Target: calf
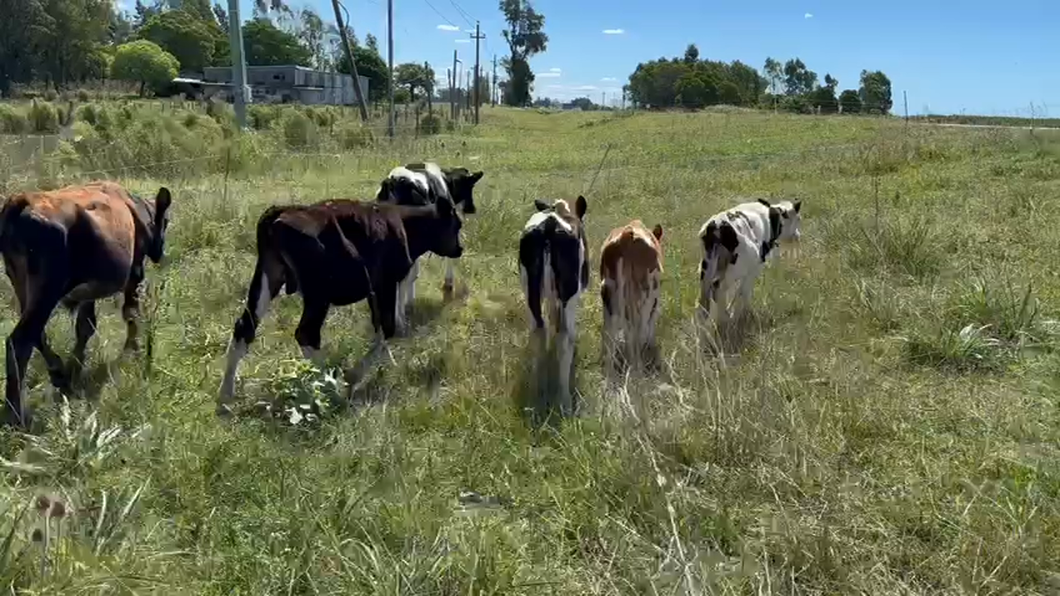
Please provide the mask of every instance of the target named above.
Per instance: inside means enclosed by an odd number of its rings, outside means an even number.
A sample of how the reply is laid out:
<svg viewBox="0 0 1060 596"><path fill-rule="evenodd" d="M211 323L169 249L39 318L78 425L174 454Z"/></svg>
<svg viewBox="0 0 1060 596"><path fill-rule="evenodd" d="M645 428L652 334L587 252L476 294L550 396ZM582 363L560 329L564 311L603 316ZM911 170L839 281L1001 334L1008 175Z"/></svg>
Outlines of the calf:
<svg viewBox="0 0 1060 596"><path fill-rule="evenodd" d="M395 167L382 182L376 196L376 201L408 205L427 205L444 198L461 205L464 213L469 215L477 212L473 196L474 185L484 176L482 171L472 173L467 168L461 167L442 170L436 163L428 162ZM415 259L408 276L399 286L396 304L396 315L399 329L404 328L406 307L415 299L415 283L420 269ZM454 288L454 259L448 259L446 263L445 281L442 290L449 295Z"/></svg>
<svg viewBox="0 0 1060 596"><path fill-rule="evenodd" d="M238 365L247 352L270 302L285 286L287 294L298 292L303 298L303 313L294 335L305 357L318 362L322 327L331 306L342 306L368 299L376 337L373 347L361 364L366 366L387 348L385 342L395 335L395 303L398 284L408 273L416 258L429 251L444 257L459 258L463 251L459 238L462 221L450 200L440 197L433 205L407 206L361 202L342 199L301 206L274 206L266 209L257 222L257 261L243 313L236 323L227 353L227 366L220 386L217 408L219 414L228 414Z"/></svg>
<svg viewBox="0 0 1060 596"><path fill-rule="evenodd" d="M801 235L800 226L801 201L782 201L772 205L762 198L754 202L745 202L712 217L701 227L699 234L703 247L703 259L700 266L701 291L697 309L701 317L709 316L711 301L718 303L718 323L726 324L730 317L727 296L732 287L739 286L733 315L739 320L749 308L754 284L779 241L799 240Z"/></svg>
<svg viewBox="0 0 1060 596"><path fill-rule="evenodd" d="M28 362L35 346L45 359L53 385L67 390L68 382L79 375L85 356L85 348L96 327L95 300L124 292L123 317L127 325L126 350L137 349L138 290L144 276L144 256L157 264L162 258L172 196L167 188L161 187L153 200L143 199L114 182L100 181L49 191L13 195L0 210L0 245L6 272L16 294L20 311L19 320L6 341L6 399L5 422L23 424L22 395ZM53 311L60 303L76 315L74 356L69 376L64 371L63 360L50 348L44 329Z"/></svg>
<svg viewBox="0 0 1060 596"><path fill-rule="evenodd" d="M640 361L644 355L653 364L657 363L657 345L655 341L655 327L659 312L660 284L663 271L663 257L661 241L664 229L658 224L650 232L640 220L634 220L625 226L612 230L602 245L600 256L600 291L604 312L604 359L608 367L614 367L619 337L624 336L628 362Z"/></svg>
<svg viewBox="0 0 1060 596"><path fill-rule="evenodd" d="M578 196L573 214L566 200L558 199L550 205L540 200L535 200L536 211L524 226L519 246L519 258L521 281L528 307L531 328L535 331L547 331L541 309L542 295L546 299L552 331L556 334L560 362L559 378L561 402L564 416L570 412L570 396L569 380L573 363L573 351L576 333L575 316L581 294L588 286L589 276L588 249L583 223L588 201L582 196Z"/></svg>

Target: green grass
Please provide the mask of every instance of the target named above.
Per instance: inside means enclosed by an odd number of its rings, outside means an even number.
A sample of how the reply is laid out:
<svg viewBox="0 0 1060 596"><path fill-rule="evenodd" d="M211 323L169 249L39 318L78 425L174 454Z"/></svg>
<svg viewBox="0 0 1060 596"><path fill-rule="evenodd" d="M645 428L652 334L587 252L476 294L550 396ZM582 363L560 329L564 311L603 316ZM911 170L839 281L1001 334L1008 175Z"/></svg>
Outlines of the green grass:
<svg viewBox="0 0 1060 596"><path fill-rule="evenodd" d="M115 302L100 305L100 332L89 346L88 396L58 405L39 357L33 360L28 396L44 428L37 438L0 434L0 587L35 593L327 594L1055 594L1060 588L1060 356L1056 353L1060 249L1060 138L1018 131L920 126L869 118L823 118L737 113L635 115L487 110L475 131L319 155L294 154L270 140L267 156L225 177L221 167L122 178L133 189L150 194L163 182L176 191L166 266L149 268L145 304L154 356L118 359L124 332ZM245 416L223 423L212 414L226 345L244 298L254 262L253 221L272 202L369 196L391 166L421 158L485 169L456 278L467 294L443 304L441 259L423 261L412 336L393 343L396 366L382 368L352 407L323 407L293 426L283 407L315 401L331 406L332 386L303 366L292 334L301 310L297 296L277 300L241 370L240 405L270 401L277 418ZM585 193L593 276L578 316L577 382L584 410L577 419L539 424L522 407L528 400L527 332L516 261L517 236L536 198L572 198ZM690 323L697 294L698 228L706 218L747 195L803 198L803 242L768 268L755 290L753 320L738 353L718 358L697 349ZM659 378L631 379L621 391L604 390L599 361L601 315L595 257L608 230L633 218L665 226L664 300L659 342L668 363ZM370 332L366 304L331 310L323 345L333 365L354 363L367 349ZM69 512L50 527L47 566L32 533L44 523L34 504L41 493L61 498ZM73 344L70 317L57 311L48 332L62 354ZM6 284L0 333L8 334L16 314ZM494 505L462 508L461 491L475 491ZM51 183L78 177L76 160L49 175ZM617 406L628 398L638 417Z"/></svg>

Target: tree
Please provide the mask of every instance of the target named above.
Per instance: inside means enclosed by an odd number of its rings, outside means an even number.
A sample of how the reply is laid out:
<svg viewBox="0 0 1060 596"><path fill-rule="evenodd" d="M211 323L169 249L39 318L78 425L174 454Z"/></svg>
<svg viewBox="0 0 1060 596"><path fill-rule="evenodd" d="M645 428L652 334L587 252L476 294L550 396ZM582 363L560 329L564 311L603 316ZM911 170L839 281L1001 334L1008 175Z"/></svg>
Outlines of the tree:
<svg viewBox="0 0 1060 596"><path fill-rule="evenodd" d="M837 113L839 103L836 97L833 86L825 86L819 87L809 94L811 103L820 109L820 113L829 114Z"/></svg>
<svg viewBox="0 0 1060 596"><path fill-rule="evenodd" d="M720 104L729 105L741 105L742 99L739 88L731 81L724 81L718 88L719 100Z"/></svg>
<svg viewBox="0 0 1060 596"><path fill-rule="evenodd" d="M826 73L824 81L825 81L825 86L831 89L833 93L838 86L839 81L831 76L831 75Z"/></svg>
<svg viewBox="0 0 1060 596"><path fill-rule="evenodd" d="M387 96L390 78L387 66L378 53L362 46L355 46L351 48L356 62L359 75L369 80L369 96L367 100L373 102L381 101ZM337 62L337 71L346 74L352 73L349 62L344 55Z"/></svg>
<svg viewBox="0 0 1060 596"><path fill-rule="evenodd" d="M369 50L379 54L379 50L377 38L373 34L367 33L365 40L365 44Z"/></svg>
<svg viewBox="0 0 1060 596"><path fill-rule="evenodd" d="M417 88L425 88L430 80L433 76L433 70L429 74L422 64L414 63L405 63L399 65L395 68L394 79L396 85L402 85L408 87L410 98L415 102Z"/></svg>
<svg viewBox="0 0 1060 596"><path fill-rule="evenodd" d="M325 45L325 39L326 35L324 23L320 16L310 8L303 8L299 14L300 25L297 32L297 36L305 47L311 54L314 67L320 69L328 69L330 65Z"/></svg>
<svg viewBox="0 0 1060 596"><path fill-rule="evenodd" d="M33 47L37 30L44 26L44 11L39 0L11 0L3 18L0 18L0 96L7 97L10 93L12 84L29 82L33 75L33 69L36 65L37 57Z"/></svg>
<svg viewBox="0 0 1060 596"><path fill-rule="evenodd" d="M243 39L247 65L283 65L292 64L304 66L309 66L312 61L312 55L309 50L304 47L295 36L279 29L268 20L260 18L256 18L243 25Z"/></svg>
<svg viewBox="0 0 1060 596"><path fill-rule="evenodd" d="M783 69L780 62L768 56L765 61L764 68L765 76L769 81L772 94L777 96L779 82L783 77Z"/></svg>
<svg viewBox="0 0 1060 596"><path fill-rule="evenodd" d="M872 71L862 70L860 77L860 87L858 92L862 103L862 109L870 113L888 114L893 106L892 97L891 80L881 71Z"/></svg>
<svg viewBox="0 0 1060 596"><path fill-rule="evenodd" d="M689 65L693 65L699 61L699 50L695 44L689 44L686 49L684 56L684 62Z"/></svg>
<svg viewBox="0 0 1060 596"><path fill-rule="evenodd" d="M93 67L91 56L95 49L107 42L113 6L110 0L42 0L43 18L40 26L34 33L36 52L40 66L48 77L58 88L71 80L81 80L92 75Z"/></svg>
<svg viewBox="0 0 1060 596"><path fill-rule="evenodd" d="M134 28L138 29L144 26L151 17L161 12L161 8L157 6L148 6L143 3L142 0L136 0L134 11L137 19L134 22Z"/></svg>
<svg viewBox="0 0 1060 596"><path fill-rule="evenodd" d="M144 96L147 85L154 87L164 85L177 76L179 67L179 63L176 58L151 41L145 40L139 40L118 46L111 68L112 76L117 79L136 82L140 82L140 95Z"/></svg>
<svg viewBox="0 0 1060 596"><path fill-rule="evenodd" d="M739 93L739 102L732 105L757 105L762 94L767 86L767 82L753 67L736 60L722 68L722 77L733 83Z"/></svg>
<svg viewBox="0 0 1060 596"><path fill-rule="evenodd" d="M229 17L226 9L219 4L214 4L212 10L220 28L226 37L229 33Z"/></svg>
<svg viewBox="0 0 1060 596"><path fill-rule="evenodd" d="M585 97L578 97L571 101L570 103L574 108L578 108L584 111L590 111L597 110L599 106L595 105L589 98Z"/></svg>
<svg viewBox="0 0 1060 596"><path fill-rule="evenodd" d="M842 113L847 114L853 114L861 112L862 104L861 98L857 90L847 89L840 94L838 101L842 109Z"/></svg>
<svg viewBox="0 0 1060 596"><path fill-rule="evenodd" d="M183 69L189 71L201 71L206 66L213 64L218 44L225 37L211 14L208 20L195 13L181 9L168 11L152 16L138 32L139 38L153 42L166 51L176 57Z"/></svg>
<svg viewBox="0 0 1060 596"><path fill-rule="evenodd" d="M799 95L804 95L810 92L815 88L817 81L817 74L807 69L806 65L798 58L786 62L783 69L785 85L785 93L790 96Z"/></svg>
<svg viewBox="0 0 1060 596"><path fill-rule="evenodd" d="M509 27L502 32L511 54L504 60L504 66L508 76L508 83L505 87L504 102L509 105L524 106L530 103L530 95L534 77L528 62L529 58L547 49L548 36L543 31L544 15L537 12L528 0L500 0L499 6Z"/></svg>

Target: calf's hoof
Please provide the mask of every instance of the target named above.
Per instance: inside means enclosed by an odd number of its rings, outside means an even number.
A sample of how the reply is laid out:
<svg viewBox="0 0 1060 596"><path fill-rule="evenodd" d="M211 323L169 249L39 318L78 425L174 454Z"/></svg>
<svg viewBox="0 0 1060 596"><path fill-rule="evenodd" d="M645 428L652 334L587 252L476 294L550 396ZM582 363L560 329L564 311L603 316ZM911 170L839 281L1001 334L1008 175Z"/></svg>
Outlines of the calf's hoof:
<svg viewBox="0 0 1060 596"><path fill-rule="evenodd" d="M127 353L134 353L139 352L140 348L138 341L134 340L127 340L123 347L123 351Z"/></svg>
<svg viewBox="0 0 1060 596"><path fill-rule="evenodd" d="M215 415L220 418L225 419L231 418L234 414L234 412L230 405L222 403L216 405L215 411Z"/></svg>

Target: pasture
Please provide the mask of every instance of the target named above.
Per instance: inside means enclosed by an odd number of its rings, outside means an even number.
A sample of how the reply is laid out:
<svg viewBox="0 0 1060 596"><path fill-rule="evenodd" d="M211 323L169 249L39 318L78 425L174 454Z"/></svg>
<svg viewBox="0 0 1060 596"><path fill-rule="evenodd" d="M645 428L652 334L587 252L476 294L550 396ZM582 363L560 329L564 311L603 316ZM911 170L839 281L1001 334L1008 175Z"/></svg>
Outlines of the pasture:
<svg viewBox="0 0 1060 596"><path fill-rule="evenodd" d="M258 155L254 166L231 172L214 158L205 167L116 171L127 186L150 197L164 183L174 194L164 265L147 264L140 356L119 359L125 332L116 301L99 304L99 332L89 345L83 392L65 403L51 387L39 354L33 357L26 399L38 417L34 437L0 430L0 584L45 593L270 594L1057 594L1060 588L1060 329L1054 319L1060 305L1060 135L1046 131L936 127L875 118L811 117L735 112L634 115L485 110L478 129L356 148ZM390 344L397 364L382 367L348 406L328 400L339 383L304 364L293 336L301 305L297 295L277 298L242 366L235 396L242 413L224 422L213 415L225 351L251 279L256 218L269 204L346 197L369 200L391 166L424 159L486 171L474 197L479 212L464 219L465 252L456 270L456 297L442 301L443 259L423 257L409 335ZM576 387L581 413L568 421L545 416L527 355L528 319L519 284L516 243L537 198L571 200L586 195L591 276L577 319ZM801 246L784 250L759 279L745 337L719 358L700 347L691 324L698 292L699 228L711 214L753 196L803 199ZM599 248L608 231L635 218L665 227L659 345L665 365L659 374L605 390L600 367ZM351 366L371 342L367 304L332 309L323 331L323 350L332 366ZM58 309L47 328L54 347L66 358L73 343L72 317ZM11 177L8 189L79 178L73 167ZM46 518L36 506L40 493L63 501L66 510L37 542ZM0 332L7 336L16 318L15 301L4 277Z"/></svg>

